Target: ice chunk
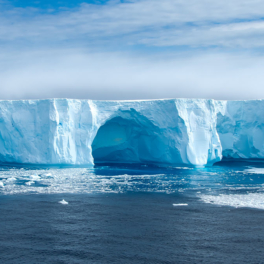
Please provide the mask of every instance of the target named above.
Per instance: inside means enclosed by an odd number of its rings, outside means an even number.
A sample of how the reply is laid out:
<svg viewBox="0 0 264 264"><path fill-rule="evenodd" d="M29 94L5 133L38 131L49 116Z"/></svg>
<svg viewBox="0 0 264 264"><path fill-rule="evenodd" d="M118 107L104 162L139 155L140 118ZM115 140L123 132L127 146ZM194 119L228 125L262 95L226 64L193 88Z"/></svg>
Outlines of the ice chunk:
<svg viewBox="0 0 264 264"><path fill-rule="evenodd" d="M63 199L64 200L60 201L58 202L64 205L67 205L69 203Z"/></svg>
<svg viewBox="0 0 264 264"><path fill-rule="evenodd" d="M35 182L33 181L29 181L25 183L25 184L29 186L33 184L35 184Z"/></svg>
<svg viewBox="0 0 264 264"><path fill-rule="evenodd" d="M5 181L10 182L16 181L16 178L14 177L9 177L11 178L6 178L8 179Z"/></svg>
<svg viewBox="0 0 264 264"><path fill-rule="evenodd" d="M249 194L225 194L216 196L212 195L201 195L200 198L206 203L214 204L224 206L231 206L236 208L245 207L255 208L264 210L264 194L262 193L251 193Z"/></svg>
<svg viewBox="0 0 264 264"><path fill-rule="evenodd" d="M30 178L31 180L36 181L40 180L42 178L40 176L36 175L31 175Z"/></svg>
<svg viewBox="0 0 264 264"><path fill-rule="evenodd" d="M43 175L46 177L51 177L53 175L51 173L47 173Z"/></svg>

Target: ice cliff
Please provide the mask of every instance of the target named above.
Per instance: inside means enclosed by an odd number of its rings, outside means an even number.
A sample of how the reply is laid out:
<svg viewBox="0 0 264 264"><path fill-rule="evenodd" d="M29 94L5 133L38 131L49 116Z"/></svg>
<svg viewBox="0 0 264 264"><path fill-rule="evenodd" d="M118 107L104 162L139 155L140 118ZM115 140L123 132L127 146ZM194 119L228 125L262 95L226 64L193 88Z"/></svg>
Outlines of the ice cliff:
<svg viewBox="0 0 264 264"><path fill-rule="evenodd" d="M261 113L264 109L264 101L221 101L197 99L179 99L135 101L103 101L60 99L44 100L0 101L0 163L11 163L79 165L92 165L96 163L132 163L166 165L172 166L193 165L209 165L221 160L222 156L232 158L264 158L263 140L264 136L264 118Z"/></svg>
<svg viewBox="0 0 264 264"><path fill-rule="evenodd" d="M264 159L264 100L254 100L250 101L219 101L217 102L219 109L217 116L217 129L220 139L223 151L222 152L223 156L227 158L250 159Z"/></svg>

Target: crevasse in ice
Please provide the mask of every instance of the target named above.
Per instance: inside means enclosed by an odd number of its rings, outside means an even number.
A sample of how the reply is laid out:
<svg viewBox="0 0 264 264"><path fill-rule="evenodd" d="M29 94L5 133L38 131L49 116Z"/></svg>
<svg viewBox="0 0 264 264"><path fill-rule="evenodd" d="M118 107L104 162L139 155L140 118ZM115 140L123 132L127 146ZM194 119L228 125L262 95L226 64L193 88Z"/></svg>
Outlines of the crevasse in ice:
<svg viewBox="0 0 264 264"><path fill-rule="evenodd" d="M21 163L50 165L54 164L71 165L90 165L102 163L128 163L151 164L174 166L183 165L209 165L221 160L222 156L234 158L263 158L264 118L261 113L264 109L264 101L220 101L200 99L179 99L157 100L127 101L103 101L64 99L0 101L0 163Z"/></svg>

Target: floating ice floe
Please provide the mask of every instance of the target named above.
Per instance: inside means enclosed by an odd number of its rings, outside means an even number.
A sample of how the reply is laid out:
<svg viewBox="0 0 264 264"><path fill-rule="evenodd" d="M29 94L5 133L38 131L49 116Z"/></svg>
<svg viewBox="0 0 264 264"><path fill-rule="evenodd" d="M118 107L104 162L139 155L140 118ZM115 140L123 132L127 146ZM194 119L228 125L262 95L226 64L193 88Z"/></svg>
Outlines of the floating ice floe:
<svg viewBox="0 0 264 264"><path fill-rule="evenodd" d="M246 173L257 174L264 174L264 168L250 168L248 170L247 168L244 172Z"/></svg>
<svg viewBox="0 0 264 264"><path fill-rule="evenodd" d="M188 206L188 204L186 203L181 203L177 204L173 204L173 206Z"/></svg>
<svg viewBox="0 0 264 264"><path fill-rule="evenodd" d="M47 173L43 175L46 177L51 177L53 175L51 173Z"/></svg>
<svg viewBox="0 0 264 264"><path fill-rule="evenodd" d="M5 181L9 182L16 181L16 178L14 177L10 177L12 178L9 178Z"/></svg>
<svg viewBox="0 0 264 264"><path fill-rule="evenodd" d="M0 187L2 187L3 189L4 185L2 181L1 180L0 183Z"/></svg>
<svg viewBox="0 0 264 264"><path fill-rule="evenodd" d="M25 184L29 186L35 183L34 181L29 181L25 183Z"/></svg>
<svg viewBox="0 0 264 264"><path fill-rule="evenodd" d="M201 195L200 198L204 201L202 202L218 205L225 206L229 206L237 208L246 207L260 209L264 210L264 193L251 193L247 194L226 194L214 196L215 195Z"/></svg>
<svg viewBox="0 0 264 264"><path fill-rule="evenodd" d="M60 201L58 202L64 205L67 205L69 203L63 199L64 200Z"/></svg>
<svg viewBox="0 0 264 264"><path fill-rule="evenodd" d="M36 175L31 175L30 178L31 180L35 180L36 181L41 179L40 176Z"/></svg>

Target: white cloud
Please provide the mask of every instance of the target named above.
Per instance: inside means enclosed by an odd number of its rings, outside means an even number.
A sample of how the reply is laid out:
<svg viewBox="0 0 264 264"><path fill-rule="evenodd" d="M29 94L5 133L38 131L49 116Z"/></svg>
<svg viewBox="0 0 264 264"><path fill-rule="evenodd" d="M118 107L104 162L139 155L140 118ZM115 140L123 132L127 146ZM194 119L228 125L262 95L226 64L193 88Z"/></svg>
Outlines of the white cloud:
<svg viewBox="0 0 264 264"><path fill-rule="evenodd" d="M235 23L223 25L192 27L177 29L173 28L165 31L161 30L155 33L155 37L151 32L141 34L139 42L149 46L179 46L202 47L206 47L215 46L229 48L259 48L264 46L264 21L262 22L253 22Z"/></svg>
<svg viewBox="0 0 264 264"><path fill-rule="evenodd" d="M40 98L65 97L76 98L105 99L121 99L172 98L179 97L227 99L245 99L264 98L264 79L263 75L264 67L264 56L256 56L217 54L204 54L180 57L175 55L170 58L158 57L144 57L121 53L107 53L93 54L78 50L55 50L47 52L31 52L20 54L14 53L12 57L1 54L1 61L6 61L0 70L0 98L5 99Z"/></svg>
<svg viewBox="0 0 264 264"><path fill-rule="evenodd" d="M243 99L264 98L264 76L264 55L254 53L264 47L264 2L259 0L236 0L230 1L188 0L143 0L125 2L111 1L104 5L82 4L79 8L61 10L54 12L40 10L32 8L0 8L0 99L7 99L64 97L100 99L123 99L189 97L225 99ZM137 50L138 44L146 48ZM176 48L184 45L184 51ZM149 47L155 47L152 51Z"/></svg>
<svg viewBox="0 0 264 264"><path fill-rule="evenodd" d="M144 0L142 1L131 1L123 3L116 1L111 1L104 5L82 4L79 8L64 10L54 13L44 13L32 8L9 9L0 13L0 41L12 44L16 41L20 40L37 45L45 45L50 42L55 43L64 43L73 42L74 44L89 45L93 43L100 44L103 39L115 43L117 38L122 39L124 44L131 44L146 43L150 45L183 45L208 46L212 45L242 47L263 46L263 26L264 2L259 0L239 0L227 1L191 0L187 1L179 0ZM253 35L251 29L256 31L255 39L260 40L260 44L251 41L247 38Z"/></svg>

